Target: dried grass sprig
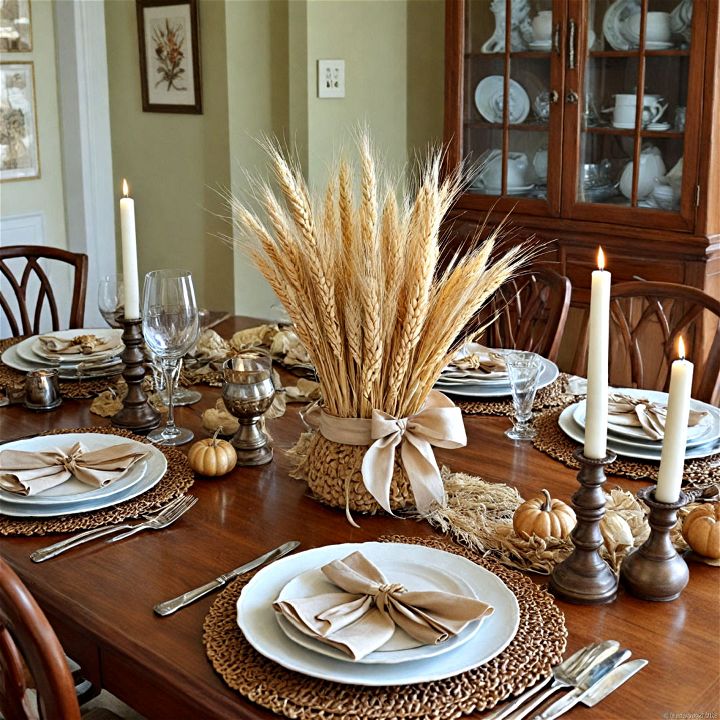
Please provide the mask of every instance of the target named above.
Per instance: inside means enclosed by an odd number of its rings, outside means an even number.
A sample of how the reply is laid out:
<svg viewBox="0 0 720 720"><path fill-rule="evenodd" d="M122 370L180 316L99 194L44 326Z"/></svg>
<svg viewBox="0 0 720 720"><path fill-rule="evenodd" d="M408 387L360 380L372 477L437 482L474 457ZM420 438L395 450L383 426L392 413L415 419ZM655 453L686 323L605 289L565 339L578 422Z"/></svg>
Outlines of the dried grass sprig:
<svg viewBox="0 0 720 720"><path fill-rule="evenodd" d="M520 269L530 255L526 246L516 246L502 254L496 249L504 228L498 228L465 255L456 254L442 272L438 267L443 248L440 239L440 225L464 184L460 171L440 179L441 153L432 154L424 165L414 198L385 187L366 133L359 138L360 169L356 202L354 169L341 159L322 198L312 198L299 168L286 160L276 146L267 147L281 195L277 197L267 185L255 185L266 221L233 197L228 197L239 234L250 244L250 255L287 310L316 367L327 412L342 417L370 417L374 408L402 417L418 412L449 356L461 342L463 329L493 293Z"/></svg>

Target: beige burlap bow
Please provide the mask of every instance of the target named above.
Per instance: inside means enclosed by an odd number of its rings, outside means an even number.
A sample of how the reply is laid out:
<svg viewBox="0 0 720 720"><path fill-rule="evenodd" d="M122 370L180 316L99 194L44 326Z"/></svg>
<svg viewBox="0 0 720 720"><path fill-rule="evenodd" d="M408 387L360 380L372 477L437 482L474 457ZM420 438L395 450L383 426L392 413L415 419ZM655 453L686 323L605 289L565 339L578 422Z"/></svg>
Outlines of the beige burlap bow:
<svg viewBox="0 0 720 720"><path fill-rule="evenodd" d="M120 338L114 335L105 339L103 339L91 334L82 334L66 339L61 339L54 336L39 336L38 340L41 345L47 352L58 355L71 354L84 354L88 355L120 347L121 342Z"/></svg>
<svg viewBox="0 0 720 720"><path fill-rule="evenodd" d="M319 432L329 440L343 444L369 446L362 463L361 472L366 489L384 510L391 514L390 495L396 448L400 446L402 462L408 477L418 510L428 511L433 501L443 504L444 498L443 484L432 446L453 449L466 446L467 439L460 409L442 393L432 390L419 412L406 418L397 418L378 410L373 410L371 419L359 418L340 418L320 412Z"/></svg>
<svg viewBox="0 0 720 720"><path fill-rule="evenodd" d="M649 438L655 441L661 441L664 437L667 409L666 405L650 401L649 399L633 397L620 393L610 394L608 401L608 419L610 423L621 426L641 428ZM700 423L707 415L706 411L689 410L688 426L692 427Z"/></svg>
<svg viewBox="0 0 720 720"><path fill-rule="evenodd" d="M478 599L441 591L408 591L402 585L388 581L379 569L360 552L355 552L341 560L336 560L320 568L327 579L343 591L296 599L288 599L274 602L273 607L301 632L324 643L340 649L357 661L381 647L391 638L397 626L423 645L436 644L458 634L471 622L492 614L494 608Z"/></svg>
<svg viewBox="0 0 720 720"><path fill-rule="evenodd" d="M27 496L36 495L65 482L73 476L82 482L94 487L103 487L118 479L137 461L147 454L134 443L122 443L98 450L89 452L79 441L66 450L60 448L42 452L33 452L14 450L5 450L0 453L0 488L9 492Z"/></svg>

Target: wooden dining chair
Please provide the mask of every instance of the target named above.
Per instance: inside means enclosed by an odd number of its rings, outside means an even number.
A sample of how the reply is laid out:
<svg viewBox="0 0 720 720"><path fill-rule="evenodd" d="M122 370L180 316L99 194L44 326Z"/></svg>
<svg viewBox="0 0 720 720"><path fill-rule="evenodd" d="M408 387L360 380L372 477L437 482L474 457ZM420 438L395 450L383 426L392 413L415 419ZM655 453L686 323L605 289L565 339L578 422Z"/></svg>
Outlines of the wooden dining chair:
<svg viewBox="0 0 720 720"><path fill-rule="evenodd" d="M87 255L57 248L40 246L0 246L0 271L3 288L0 292L0 309L8 320L13 337L39 333L42 319L49 314L53 330L69 328L81 328L83 324L87 284L88 260ZM52 262L60 262L72 267L74 274L72 299L68 321L61 321L55 292L48 275L47 265Z"/></svg>
<svg viewBox="0 0 720 720"><path fill-rule="evenodd" d="M631 387L667 391L669 385L670 365L677 356L677 338L682 335L686 349L686 357L695 364L692 396L699 400L716 404L720 403L720 300L696 288L680 284L660 282L632 281L611 286L610 384L619 387ZM587 325L586 321L582 330L572 372L583 376L586 372Z"/></svg>
<svg viewBox="0 0 720 720"><path fill-rule="evenodd" d="M535 352L555 362L557 358L570 305L572 288L569 279L549 268L539 267L508 282L497 291L484 311L484 322L489 322L482 336L482 342L489 347L500 348L510 348Z"/></svg>

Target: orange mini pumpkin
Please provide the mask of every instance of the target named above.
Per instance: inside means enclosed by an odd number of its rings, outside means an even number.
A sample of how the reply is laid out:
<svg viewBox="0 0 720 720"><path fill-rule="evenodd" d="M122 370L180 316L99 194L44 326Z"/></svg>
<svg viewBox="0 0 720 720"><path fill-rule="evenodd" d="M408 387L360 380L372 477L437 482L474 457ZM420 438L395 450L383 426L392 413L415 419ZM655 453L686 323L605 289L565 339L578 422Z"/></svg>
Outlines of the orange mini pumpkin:
<svg viewBox="0 0 720 720"><path fill-rule="evenodd" d="M698 506L685 517L682 528L682 534L687 543L697 554L710 559L720 559L720 503L709 503Z"/></svg>
<svg viewBox="0 0 720 720"><path fill-rule="evenodd" d="M218 430L213 437L204 439L193 444L188 453L188 460L193 470L202 475L213 477L225 475L233 469L237 462L237 455L235 449L228 441L217 438Z"/></svg>
<svg viewBox="0 0 720 720"><path fill-rule="evenodd" d="M547 490L543 489L541 495L526 501L516 509L513 518L513 527L516 534L527 539L533 534L542 539L567 537L576 524L576 516L571 507L562 501L552 498Z"/></svg>

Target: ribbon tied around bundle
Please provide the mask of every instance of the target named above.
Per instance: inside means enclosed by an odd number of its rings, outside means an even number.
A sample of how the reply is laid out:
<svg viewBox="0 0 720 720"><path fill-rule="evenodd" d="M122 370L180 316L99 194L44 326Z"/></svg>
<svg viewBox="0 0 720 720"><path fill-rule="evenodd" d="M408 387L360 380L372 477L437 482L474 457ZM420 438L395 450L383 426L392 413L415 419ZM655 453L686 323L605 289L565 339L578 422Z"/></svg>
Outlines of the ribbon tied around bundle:
<svg viewBox="0 0 720 720"><path fill-rule="evenodd" d="M432 446L450 449L460 448L468 444L460 409L442 393L431 391L425 403L416 414L403 418L398 418L379 410L373 410L371 418L339 418L320 411L319 431L326 439L343 444L369 446L362 463L361 472L366 489L384 510L392 515L390 496L396 449L399 445L402 462L411 486L417 509L427 512L433 502L444 503L444 487Z"/></svg>
<svg viewBox="0 0 720 720"><path fill-rule="evenodd" d="M277 600L273 605L292 625L305 634L342 651L357 660L382 647L393 635L397 626L421 645L436 644L458 634L470 623L493 613L493 607L475 598L437 590L410 591L398 583L389 582L378 568L360 552L355 552L343 559L336 560L320 568L325 578L344 592L329 592L303 598Z"/></svg>

